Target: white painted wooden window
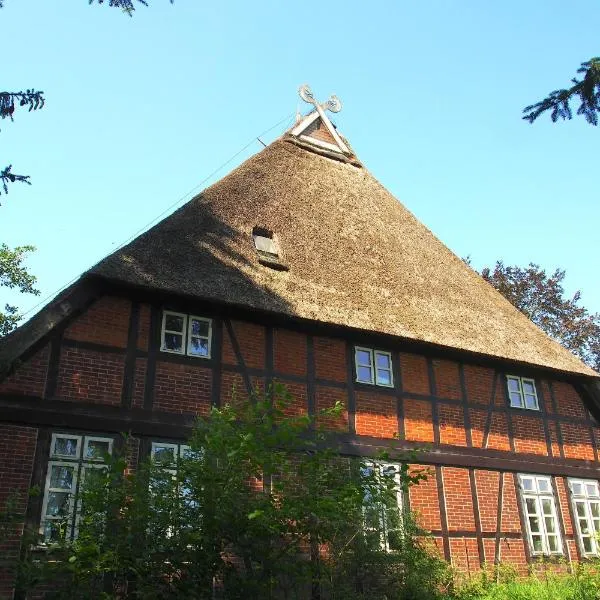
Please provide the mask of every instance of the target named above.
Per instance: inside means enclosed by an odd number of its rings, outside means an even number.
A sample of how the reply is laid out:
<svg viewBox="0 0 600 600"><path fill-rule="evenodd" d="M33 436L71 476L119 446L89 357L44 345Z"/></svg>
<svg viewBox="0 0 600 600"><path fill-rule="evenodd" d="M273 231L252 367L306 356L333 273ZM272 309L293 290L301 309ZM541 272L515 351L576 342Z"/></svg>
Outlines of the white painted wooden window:
<svg viewBox="0 0 600 600"><path fill-rule="evenodd" d="M535 382L533 379L507 375L507 382L510 406L514 408L520 408L532 410L539 410L539 406Z"/></svg>
<svg viewBox="0 0 600 600"><path fill-rule="evenodd" d="M562 554L562 549L555 500L550 476L518 474L521 493L521 497L526 524L528 540L532 555L539 555Z"/></svg>
<svg viewBox="0 0 600 600"><path fill-rule="evenodd" d="M79 502L77 497L86 472L92 469L104 468L103 464L106 454L112 454L113 438L106 437L52 433L51 445L43 498L40 532L44 543L51 543L63 539L72 539L77 535L78 508Z"/></svg>
<svg viewBox="0 0 600 600"><path fill-rule="evenodd" d="M211 357L212 319L170 311L163 311L161 334L161 351L165 352L205 358Z"/></svg>
<svg viewBox="0 0 600 600"><path fill-rule="evenodd" d="M391 353L387 352L379 351L368 348L355 346L355 359L356 381L358 382L387 387L393 387L393 378Z"/></svg>
<svg viewBox="0 0 600 600"><path fill-rule="evenodd" d="M402 539L402 494L400 482L400 466L396 464L376 462L378 463L364 464L361 468L362 475L372 477L383 482L392 480L392 486L384 492L382 497L374 498L367 490L363 501L363 530L367 542L386 551L399 550Z"/></svg>
<svg viewBox="0 0 600 600"><path fill-rule="evenodd" d="M569 485L578 538L582 554L586 556L596 556L600 554L600 492L598 482L593 480L568 479Z"/></svg>

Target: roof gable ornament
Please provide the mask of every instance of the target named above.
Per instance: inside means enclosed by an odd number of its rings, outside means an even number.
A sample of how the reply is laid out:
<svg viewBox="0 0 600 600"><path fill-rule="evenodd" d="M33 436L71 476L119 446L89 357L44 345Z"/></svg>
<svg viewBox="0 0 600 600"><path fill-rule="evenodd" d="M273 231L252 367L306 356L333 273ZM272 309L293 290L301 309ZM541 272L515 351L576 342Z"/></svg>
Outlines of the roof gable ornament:
<svg viewBox="0 0 600 600"><path fill-rule="evenodd" d="M347 155L352 155L351 151L339 135L325 112L328 110L333 113L339 112L343 105L337 96L333 95L324 103L319 103L315 98L309 86L305 84L299 87L299 95L306 102L313 105L315 110L300 120L290 133L298 138L324 148L330 150ZM322 124L328 135L311 135L318 129L320 124Z"/></svg>

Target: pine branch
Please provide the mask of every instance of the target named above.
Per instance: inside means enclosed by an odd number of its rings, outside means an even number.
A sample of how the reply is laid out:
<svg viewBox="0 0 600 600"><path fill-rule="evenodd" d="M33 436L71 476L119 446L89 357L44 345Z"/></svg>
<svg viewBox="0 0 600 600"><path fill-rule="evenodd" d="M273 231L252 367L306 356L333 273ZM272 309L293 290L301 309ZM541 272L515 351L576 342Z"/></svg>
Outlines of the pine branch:
<svg viewBox="0 0 600 600"><path fill-rule="evenodd" d="M13 121L13 114L17 103L20 107L28 106L29 112L43 108L45 101L42 91L36 91L33 89L28 89L24 92L0 92L0 118L9 118Z"/></svg>
<svg viewBox="0 0 600 600"><path fill-rule="evenodd" d="M133 12L135 11L134 0L108 0L109 7L121 8L123 12L129 15L129 16L133 16ZM99 4L103 4L105 0L88 0L89 4L93 4L95 1ZM138 0L136 1L145 6L149 6L147 0ZM173 4L174 0L170 0L171 4Z"/></svg>
<svg viewBox="0 0 600 600"><path fill-rule="evenodd" d="M13 165L9 165L0 172L0 178L2 189L4 190L4 194L8 194L8 183L21 182L26 184L31 185L30 176L19 175L11 172L12 166Z"/></svg>
<svg viewBox="0 0 600 600"><path fill-rule="evenodd" d="M559 119L568 120L572 119L571 101L578 97L581 104L577 111L577 115L583 115L587 122L592 125L597 126L600 112L600 57L595 57L586 62L582 63L577 72L583 74L583 79L572 78L573 86L567 89L555 90L545 99L535 104L528 106L523 110L525 114L522 118L532 123L542 114L547 111L551 111L551 119L554 123Z"/></svg>

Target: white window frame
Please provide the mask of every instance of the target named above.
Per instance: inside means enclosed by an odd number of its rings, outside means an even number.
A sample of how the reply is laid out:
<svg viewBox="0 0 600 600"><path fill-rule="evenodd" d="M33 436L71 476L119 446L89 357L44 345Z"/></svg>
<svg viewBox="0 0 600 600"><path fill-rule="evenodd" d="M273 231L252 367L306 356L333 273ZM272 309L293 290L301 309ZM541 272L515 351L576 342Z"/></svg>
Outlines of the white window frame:
<svg viewBox="0 0 600 600"><path fill-rule="evenodd" d="M530 550L532 556L546 556L553 555L555 556L563 554L562 542L560 531L560 525L551 477L546 475L526 474L518 474L521 502L527 535L527 540ZM530 517L537 518L539 525L539 531L533 532L530 525ZM546 518L552 518L554 521L555 532L548 532L546 524ZM535 550L533 540L534 535L540 537L542 544L542 550ZM543 509L542 500L549 500L551 509L551 514L544 514ZM525 490L524 482L527 478L533 480L534 486L534 490ZM529 513L527 505L527 499L533 500L535 505L536 513ZM549 539L552 536L556 537L557 550L550 550ZM543 481L547 483L548 491L540 491L540 482Z"/></svg>
<svg viewBox="0 0 600 600"><path fill-rule="evenodd" d="M210 359L212 351L212 319L210 318L187 314L169 310L163 310L161 333L160 351L162 352L202 359ZM203 355L191 352L191 337L197 337L203 339L207 339L208 345L208 355ZM165 337L167 333L182 335L182 343L181 350L171 350L166 348ZM191 329L193 319L208 323L208 336L192 336ZM183 327L182 331L166 330L166 322L167 316L174 316L182 318L183 322Z"/></svg>
<svg viewBox="0 0 600 600"><path fill-rule="evenodd" d="M540 411L539 402L535 380L532 378L521 377L512 375L506 375L506 386L508 397L509 407L514 408L528 410ZM530 383L533 387L536 406L534 407L530 407L526 406L525 397L526 395L523 384L525 383ZM512 393L518 393L520 397L520 406L515 406L512 402L510 384L508 383L512 380L517 382L519 387L518 391L512 391ZM531 394L527 394L527 395L531 396Z"/></svg>
<svg viewBox="0 0 600 600"><path fill-rule="evenodd" d="M573 478L569 478L568 481L578 542L582 556L591 557L600 556L600 540L597 538L600 533L600 518L592 515L591 504L597 504L600 516L600 488L598 481ZM594 485L596 490L596 495L590 495L587 490L588 485ZM586 550L584 544L584 538L589 538L591 547L591 551ZM581 485L584 493L580 494L576 494L574 488L577 484ZM587 528L589 533L583 533L581 526L582 519L586 521ZM580 516L577 509L577 504L583 505L585 514Z"/></svg>
<svg viewBox="0 0 600 600"><path fill-rule="evenodd" d="M212 319L193 315L188 315L187 339L187 343L186 347L188 356L192 356L198 358L211 358L212 323ZM207 345L208 351L207 355L203 355L192 353L191 349L192 337L194 337L207 340ZM204 322L208 324L208 332L207 336L198 336L196 335L192 336L192 332L193 320Z"/></svg>
<svg viewBox="0 0 600 600"><path fill-rule="evenodd" d="M384 469L392 468L395 470L394 475L394 480L396 484L396 498L399 517L402 518L403 504L403 497L401 485L401 465L397 463L376 461L378 462L370 462L366 463L366 467L375 469L381 474ZM379 535L379 540L380 548L387 552L395 551L390 547L388 533L389 529L385 512L388 509L380 502L377 508L379 515L379 526L376 528L371 527L367 528L366 523L363 523L364 531L376 531ZM363 515L366 510L366 506L363 506Z"/></svg>
<svg viewBox="0 0 600 600"><path fill-rule="evenodd" d="M46 475L39 530L44 545L52 542L45 538L45 526L47 522L56 521L66 521L66 528L65 535L67 539L74 539L77 533L80 516L80 502L79 493L84 477L85 470L91 468L106 468L102 458L86 459L84 448L87 449L89 441L108 442L109 454L112 454L114 439L110 437L80 434L52 433ZM65 492L65 489L51 487L52 466L73 468L73 479L70 494L67 514L59 516L50 516L46 514L48 508L49 496L51 492ZM61 439L77 439L76 455L70 456L55 453L56 440Z"/></svg>
<svg viewBox="0 0 600 600"><path fill-rule="evenodd" d="M394 386L394 381L392 357L391 352L377 350L370 348L358 346L354 346L354 358L355 366L356 382L371 385L375 385L380 387L393 388ZM359 365L358 360L358 352L360 351L368 353L370 358L370 367L372 376L370 381L363 380L359 378L359 367L361 366L365 367L367 365ZM388 358L390 367L389 369L377 368L377 356L385 356ZM378 370L382 370L389 371L390 379L390 383L383 383L379 381Z"/></svg>

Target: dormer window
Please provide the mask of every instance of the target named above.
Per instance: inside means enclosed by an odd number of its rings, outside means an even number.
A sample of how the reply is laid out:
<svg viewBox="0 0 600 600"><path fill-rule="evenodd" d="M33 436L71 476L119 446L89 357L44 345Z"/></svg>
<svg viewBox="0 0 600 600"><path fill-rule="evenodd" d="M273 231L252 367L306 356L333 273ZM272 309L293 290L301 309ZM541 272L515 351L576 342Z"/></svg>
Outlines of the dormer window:
<svg viewBox="0 0 600 600"><path fill-rule="evenodd" d="M263 227L254 227L252 234L255 247L259 258L259 262L264 265L279 270L287 270L288 268L282 261L279 248L273 232Z"/></svg>

